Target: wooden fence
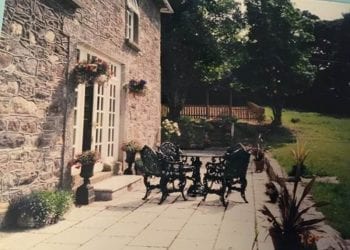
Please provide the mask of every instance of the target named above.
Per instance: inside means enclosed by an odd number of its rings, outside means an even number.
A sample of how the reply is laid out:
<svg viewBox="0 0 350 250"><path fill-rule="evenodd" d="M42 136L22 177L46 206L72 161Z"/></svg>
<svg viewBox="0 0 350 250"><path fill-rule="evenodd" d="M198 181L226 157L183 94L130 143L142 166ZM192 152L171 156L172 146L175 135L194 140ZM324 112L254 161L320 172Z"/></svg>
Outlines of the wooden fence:
<svg viewBox="0 0 350 250"><path fill-rule="evenodd" d="M249 102L247 106L237 106L233 107L222 105L212 105L208 106L202 105L186 105L182 110L180 114L183 116L189 116L195 118L200 118L213 119L224 116L234 116L239 119L242 120L255 121L259 121L263 120L264 114L264 108L257 105ZM168 115L169 109L167 106L162 105L162 117L166 117Z"/></svg>

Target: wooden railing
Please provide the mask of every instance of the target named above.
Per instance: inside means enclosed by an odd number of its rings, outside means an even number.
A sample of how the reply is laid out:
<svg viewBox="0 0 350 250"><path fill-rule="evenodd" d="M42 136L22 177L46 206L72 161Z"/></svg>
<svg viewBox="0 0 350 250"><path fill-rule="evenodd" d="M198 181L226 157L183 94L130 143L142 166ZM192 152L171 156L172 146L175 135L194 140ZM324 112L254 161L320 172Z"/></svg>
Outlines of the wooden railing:
<svg viewBox="0 0 350 250"><path fill-rule="evenodd" d="M255 121L261 121L264 116L264 108L257 105L249 102L247 106L236 106L232 107L223 105L213 105L209 106L201 105L186 105L182 110L180 114L183 116L189 116L195 118L200 118L213 119L224 116L233 116L237 118L242 120ZM166 117L168 115L169 109L167 106L162 105L162 117Z"/></svg>

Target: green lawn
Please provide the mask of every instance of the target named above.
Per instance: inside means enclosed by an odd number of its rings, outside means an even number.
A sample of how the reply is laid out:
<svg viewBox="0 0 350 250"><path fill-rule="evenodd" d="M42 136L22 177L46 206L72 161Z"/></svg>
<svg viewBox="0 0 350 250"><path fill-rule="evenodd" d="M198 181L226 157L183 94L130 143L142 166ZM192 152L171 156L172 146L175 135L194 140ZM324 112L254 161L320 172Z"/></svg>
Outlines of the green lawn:
<svg viewBox="0 0 350 250"><path fill-rule="evenodd" d="M288 171L293 164L291 149L295 147L295 140L298 138L306 142L311 151L310 157L307 159L306 164L309 170L314 174L322 176L336 176L340 179L340 184L326 184L316 183L312 190L315 201L329 201L331 204L321 209L325 215L329 223L342 233L342 237L350 238L350 118L337 118L314 113L291 111L288 110L283 113L283 124L286 129L282 129L266 133L265 137L267 145L271 146L271 150L275 157L284 168ZM271 117L271 111L267 108L266 116ZM295 123L291 122L292 118L301 120Z"/></svg>

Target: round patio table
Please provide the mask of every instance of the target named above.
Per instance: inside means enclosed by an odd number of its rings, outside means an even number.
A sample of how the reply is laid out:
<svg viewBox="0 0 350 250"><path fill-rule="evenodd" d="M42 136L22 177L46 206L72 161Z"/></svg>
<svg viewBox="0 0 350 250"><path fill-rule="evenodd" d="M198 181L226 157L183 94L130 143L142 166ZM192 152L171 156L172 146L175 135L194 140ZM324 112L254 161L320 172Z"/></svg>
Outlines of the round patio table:
<svg viewBox="0 0 350 250"><path fill-rule="evenodd" d="M187 159L190 159L191 163L192 171L192 177L190 178L193 182L193 183L189 188L187 192L187 195L191 197L202 196L204 195L204 187L201 180L201 176L200 169L202 165L201 157L202 158L206 158L221 157L224 155L224 151L182 151L181 156L183 156Z"/></svg>

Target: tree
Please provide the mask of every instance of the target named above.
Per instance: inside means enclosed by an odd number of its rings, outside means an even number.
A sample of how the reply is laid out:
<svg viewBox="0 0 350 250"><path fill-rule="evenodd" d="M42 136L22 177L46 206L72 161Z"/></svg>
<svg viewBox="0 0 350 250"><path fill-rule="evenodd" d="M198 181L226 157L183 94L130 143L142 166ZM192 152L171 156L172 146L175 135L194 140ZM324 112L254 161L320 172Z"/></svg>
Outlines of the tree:
<svg viewBox="0 0 350 250"><path fill-rule="evenodd" d="M319 111L344 114L349 112L348 107L350 103L350 78L349 74L350 68L350 50L349 46L350 40L350 13L344 14L344 18L332 21L320 21L316 23L315 30L315 47L317 48L313 56L313 63L317 66L318 70L312 91L314 95L322 96L326 99L323 103L323 107ZM315 101L315 98L310 98L311 103Z"/></svg>
<svg viewBox="0 0 350 250"><path fill-rule="evenodd" d="M254 91L265 97L272 109L273 113L273 125L282 125L282 110L284 105L284 101L287 96L301 93L310 86L314 77L315 67L310 63L310 59L312 52L312 43L314 39L313 32L313 24L310 18L303 14L299 10L295 9L290 0L244 0L247 8L246 15L246 20L249 28L248 35L248 40L246 48L247 54L246 61L238 71L242 81Z"/></svg>
<svg viewBox="0 0 350 250"><path fill-rule="evenodd" d="M237 48L241 45L239 34L243 24L240 10L238 4L231 0L174 0L170 1L175 13L171 15L163 16L162 21L162 95L170 109L169 116L171 120L177 120L180 116L180 112L185 102L189 86L194 83L212 84L226 78L233 67L237 67L237 63L239 59Z"/></svg>

